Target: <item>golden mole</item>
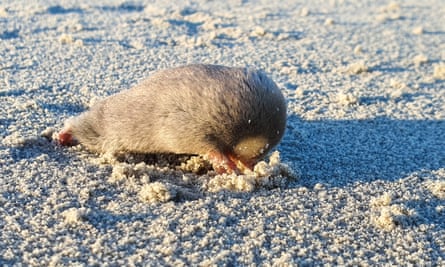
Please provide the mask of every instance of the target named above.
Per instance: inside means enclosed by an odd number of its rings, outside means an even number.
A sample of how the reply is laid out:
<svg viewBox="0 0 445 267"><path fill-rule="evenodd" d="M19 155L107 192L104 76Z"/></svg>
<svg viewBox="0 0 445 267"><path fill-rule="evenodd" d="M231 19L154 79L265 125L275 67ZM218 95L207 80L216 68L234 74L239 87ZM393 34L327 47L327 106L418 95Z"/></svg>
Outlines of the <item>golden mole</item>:
<svg viewBox="0 0 445 267"><path fill-rule="evenodd" d="M93 106L87 111L66 121L63 129L58 135L59 144L66 145L81 144L93 152L118 154L125 153L170 153L203 155L211 162L214 169L219 173L230 172L240 173L253 168L254 164L265 156L281 139L284 133L286 124L286 103L283 95L275 83L262 72L248 68L238 68L213 65L196 64L168 69L157 72L146 80L132 88L106 98Z"/></svg>

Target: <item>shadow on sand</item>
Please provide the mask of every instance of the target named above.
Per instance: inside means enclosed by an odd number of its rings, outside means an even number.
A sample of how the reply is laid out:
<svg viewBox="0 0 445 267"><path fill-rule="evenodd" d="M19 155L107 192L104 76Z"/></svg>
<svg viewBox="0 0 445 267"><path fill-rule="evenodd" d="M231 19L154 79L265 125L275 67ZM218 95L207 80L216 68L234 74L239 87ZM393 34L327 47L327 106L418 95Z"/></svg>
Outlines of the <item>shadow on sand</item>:
<svg viewBox="0 0 445 267"><path fill-rule="evenodd" d="M385 118L380 118L364 120L337 120L303 121L292 115L289 119L287 131L281 144L278 148L281 152L282 160L301 170L302 176L300 183L307 185L318 183L340 186L351 184L358 181L367 182L379 179L391 181L397 180L410 173L423 170L434 170L445 167L445 120L401 120Z"/></svg>

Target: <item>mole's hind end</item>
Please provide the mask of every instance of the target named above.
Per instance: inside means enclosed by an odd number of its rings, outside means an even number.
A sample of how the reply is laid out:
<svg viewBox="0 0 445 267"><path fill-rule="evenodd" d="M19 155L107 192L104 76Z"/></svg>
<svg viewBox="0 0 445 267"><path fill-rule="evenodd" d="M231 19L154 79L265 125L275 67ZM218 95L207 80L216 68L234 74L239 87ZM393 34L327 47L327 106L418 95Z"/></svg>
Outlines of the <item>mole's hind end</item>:
<svg viewBox="0 0 445 267"><path fill-rule="evenodd" d="M73 137L71 126L67 123L65 123L65 125L63 129L54 136L54 138L60 145L67 146L73 146L78 144L78 141Z"/></svg>

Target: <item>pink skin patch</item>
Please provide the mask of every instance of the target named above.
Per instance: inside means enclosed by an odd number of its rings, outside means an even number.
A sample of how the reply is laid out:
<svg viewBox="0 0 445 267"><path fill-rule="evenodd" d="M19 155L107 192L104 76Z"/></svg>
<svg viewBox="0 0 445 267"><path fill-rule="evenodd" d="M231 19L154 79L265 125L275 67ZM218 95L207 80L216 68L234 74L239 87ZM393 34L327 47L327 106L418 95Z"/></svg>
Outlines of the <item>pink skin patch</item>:
<svg viewBox="0 0 445 267"><path fill-rule="evenodd" d="M218 174L229 173L234 173L239 174L243 173L247 169L252 170L256 160L254 160L247 162L243 162L239 159L233 155L229 153L225 154L219 152L213 151L207 154L208 159L212 164L213 168Z"/></svg>
<svg viewBox="0 0 445 267"><path fill-rule="evenodd" d="M77 142L73 137L69 130L63 130L59 132L57 136L57 140L61 145L66 146L73 146L77 144Z"/></svg>
<svg viewBox="0 0 445 267"><path fill-rule="evenodd" d="M212 164L213 168L218 174L227 173L237 173L238 171L236 164L225 155L219 152L213 151L207 154L208 159Z"/></svg>
<svg viewBox="0 0 445 267"><path fill-rule="evenodd" d="M239 159L231 154L227 154L228 158L238 167L236 168L242 172L240 173L244 173L247 169L248 170L252 171L254 167L257 162L257 159L243 160Z"/></svg>

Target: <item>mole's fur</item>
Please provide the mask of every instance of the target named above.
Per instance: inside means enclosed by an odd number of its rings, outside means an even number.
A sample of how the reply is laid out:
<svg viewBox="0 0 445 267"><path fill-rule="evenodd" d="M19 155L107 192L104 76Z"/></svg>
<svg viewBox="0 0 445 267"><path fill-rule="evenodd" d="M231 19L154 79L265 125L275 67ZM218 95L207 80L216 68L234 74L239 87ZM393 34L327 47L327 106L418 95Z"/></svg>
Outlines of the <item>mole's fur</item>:
<svg viewBox="0 0 445 267"><path fill-rule="evenodd" d="M279 142L284 133L286 122L286 105L284 97L275 83L262 72L247 68L236 68L213 65L196 64L159 71L137 86L106 98L96 104L87 111L66 121L64 129L59 133L59 142L65 146L77 142L94 152L115 154L131 152L144 153L169 153L205 155L212 162L215 169L219 172L243 171L250 168Z"/></svg>

